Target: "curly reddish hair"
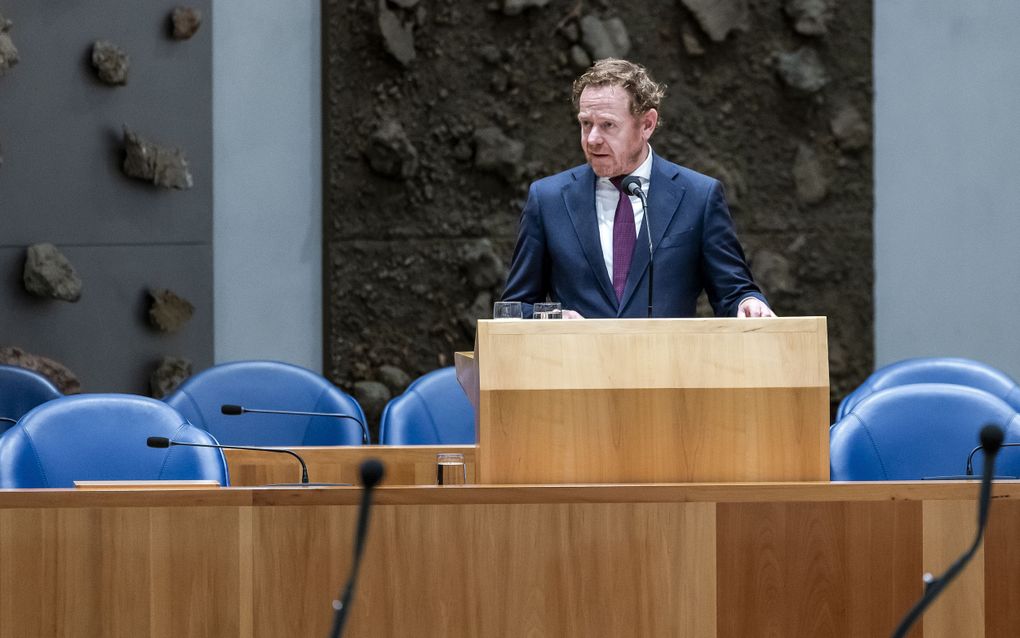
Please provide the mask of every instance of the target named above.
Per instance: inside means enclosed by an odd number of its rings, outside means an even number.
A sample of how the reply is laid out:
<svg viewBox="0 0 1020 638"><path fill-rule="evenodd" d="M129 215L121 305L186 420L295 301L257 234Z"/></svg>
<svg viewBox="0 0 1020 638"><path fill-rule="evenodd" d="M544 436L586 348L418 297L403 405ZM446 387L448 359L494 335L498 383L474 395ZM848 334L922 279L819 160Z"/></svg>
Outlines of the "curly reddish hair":
<svg viewBox="0 0 1020 638"><path fill-rule="evenodd" d="M658 110L661 101L665 94L666 85L652 80L644 66L625 60L613 58L607 58L598 61L582 75L574 81L572 91L572 101L575 109L579 108L579 100L583 89L594 86L620 86L630 95L630 112L635 115L640 115L652 109Z"/></svg>

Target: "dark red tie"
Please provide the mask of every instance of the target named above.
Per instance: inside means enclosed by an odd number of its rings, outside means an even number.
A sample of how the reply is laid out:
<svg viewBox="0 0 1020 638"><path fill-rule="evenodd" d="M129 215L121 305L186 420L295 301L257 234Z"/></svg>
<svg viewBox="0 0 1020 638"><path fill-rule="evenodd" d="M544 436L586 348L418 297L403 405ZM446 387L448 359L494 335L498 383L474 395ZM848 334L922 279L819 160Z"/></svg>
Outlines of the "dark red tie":
<svg viewBox="0 0 1020 638"><path fill-rule="evenodd" d="M613 286L619 302L621 300L628 276L636 240L636 232L634 220L634 213L629 196L621 190L620 195L615 212L613 230ZM619 190L621 182L626 176L611 177L612 184Z"/></svg>

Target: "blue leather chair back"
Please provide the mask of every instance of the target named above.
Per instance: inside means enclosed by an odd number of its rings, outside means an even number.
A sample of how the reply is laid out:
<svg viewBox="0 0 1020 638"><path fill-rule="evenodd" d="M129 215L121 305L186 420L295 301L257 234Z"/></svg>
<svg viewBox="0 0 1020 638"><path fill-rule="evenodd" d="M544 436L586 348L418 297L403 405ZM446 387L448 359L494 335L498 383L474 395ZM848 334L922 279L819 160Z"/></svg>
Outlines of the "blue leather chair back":
<svg viewBox="0 0 1020 638"><path fill-rule="evenodd" d="M881 368L868 377L861 385L842 400L837 411L836 420L840 419L848 413L865 397L876 391L896 386L917 383L944 383L968 386L984 390L1004 400L1016 410L1020 411L1020 386L1006 374L991 366L971 359L950 357L928 357L903 360Z"/></svg>
<svg viewBox="0 0 1020 638"><path fill-rule="evenodd" d="M16 421L33 408L42 403L62 396L61 392L47 379L34 371L15 366L0 365L0 417L10 418ZM5 421L0 421L0 434L13 425Z"/></svg>
<svg viewBox="0 0 1020 638"><path fill-rule="evenodd" d="M474 444L476 439L474 410L457 380L454 367L447 367L430 372L414 381L401 395L391 400L385 408L381 418L380 439L381 444L407 445Z"/></svg>
<svg viewBox="0 0 1020 638"><path fill-rule="evenodd" d="M979 444L979 431L988 423L996 424L1005 430L1005 442L1020 442L1020 416L1004 401L984 391L964 386L947 384L909 384L878 391L861 400L854 409L830 428L830 479L835 480L918 480L926 477L964 475L968 453ZM1020 448L1002 448L996 462L996 475L1020 476ZM974 456L975 477L980 477L983 464L982 452Z"/></svg>
<svg viewBox="0 0 1020 638"><path fill-rule="evenodd" d="M231 416L221 414L221 404L233 404L248 408L349 414L364 422L364 414L358 402L321 376L299 366L273 361L240 361L214 366L190 378L165 400L195 425L209 431L221 444L267 446L306 446L359 445L363 443L361 426L353 421L339 418L251 414Z"/></svg>
<svg viewBox="0 0 1020 638"><path fill-rule="evenodd" d="M187 423L181 415L161 401L141 396L121 394L82 394L59 398L40 405L27 414L0 439L0 488L72 488L74 480L215 480L226 486L230 482L223 453L217 449L178 447L156 449L147 447L147 437L160 436L180 441L216 444L215 439L202 430Z"/></svg>

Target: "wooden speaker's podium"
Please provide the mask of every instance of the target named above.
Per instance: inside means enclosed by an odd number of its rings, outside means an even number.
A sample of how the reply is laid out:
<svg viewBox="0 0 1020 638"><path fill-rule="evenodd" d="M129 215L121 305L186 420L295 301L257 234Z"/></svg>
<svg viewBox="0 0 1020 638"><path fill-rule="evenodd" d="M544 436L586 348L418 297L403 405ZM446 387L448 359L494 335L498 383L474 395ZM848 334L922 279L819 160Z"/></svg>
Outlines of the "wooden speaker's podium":
<svg viewBox="0 0 1020 638"><path fill-rule="evenodd" d="M458 378L476 409L478 482L495 484L736 482L753 481L820 481L829 479L828 438L829 401L826 323L824 317L758 319L479 320L474 353L457 353Z"/></svg>

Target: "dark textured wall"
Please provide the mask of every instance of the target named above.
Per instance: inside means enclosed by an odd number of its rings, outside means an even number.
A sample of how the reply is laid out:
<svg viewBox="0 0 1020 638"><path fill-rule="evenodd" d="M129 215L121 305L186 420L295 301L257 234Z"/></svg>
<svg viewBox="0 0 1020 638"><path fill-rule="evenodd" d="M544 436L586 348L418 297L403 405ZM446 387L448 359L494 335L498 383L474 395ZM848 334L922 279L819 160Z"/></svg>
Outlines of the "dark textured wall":
<svg viewBox="0 0 1020 638"><path fill-rule="evenodd" d="M348 389L358 381L380 379L380 366L395 365L414 376L452 361L452 351L472 348L475 319L487 317L501 288L529 181L583 162L568 90L598 42L580 35L580 19L621 20L631 43L625 57L646 65L654 77L670 85L652 146L663 156L719 178L727 188L737 228L758 279L779 315L828 315L833 397L845 394L869 372L872 364L872 303L871 4L868 0L823 3L835 9L824 34L800 34L789 12L806 3L780 0L585 2L326 0L324 7L325 112L326 374ZM720 40L717 18L729 8L748 15ZM696 15L689 7L706 7L710 15ZM516 12L513 5L538 5Z"/></svg>
<svg viewBox="0 0 1020 638"><path fill-rule="evenodd" d="M137 2L102 0L50 2L8 0L0 4L0 12L14 24L9 34L20 52L20 62L0 80L0 250L0 346L13 346L60 361L80 377L84 391L124 391L148 393L148 378L157 362L166 355L187 357L200 369L212 364L212 283L211 0L189 2L204 13L205 23L190 41L174 41L168 35L168 18L176 3L148 0ZM122 175L121 126L126 124L150 140L184 149L195 184L189 191L167 191ZM27 295L20 282L26 246L39 242L52 242L66 255L83 279L82 299L75 304ZM170 288L196 306L195 316L176 334L163 334L147 326L148 288ZM127 86L111 87L98 82L89 61L93 41L107 38L129 53L131 64Z"/></svg>

